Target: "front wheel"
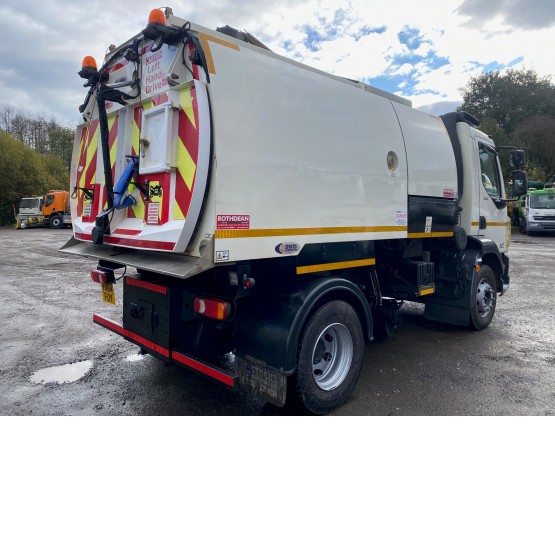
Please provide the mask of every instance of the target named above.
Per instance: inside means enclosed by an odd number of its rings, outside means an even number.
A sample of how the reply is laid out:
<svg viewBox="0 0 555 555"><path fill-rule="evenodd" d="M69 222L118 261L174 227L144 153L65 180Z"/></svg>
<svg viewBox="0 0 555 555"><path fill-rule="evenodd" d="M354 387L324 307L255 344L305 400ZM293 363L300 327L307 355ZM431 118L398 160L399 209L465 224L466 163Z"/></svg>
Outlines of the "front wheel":
<svg viewBox="0 0 555 555"><path fill-rule="evenodd" d="M56 214L50 218L50 227L54 229L60 229L62 226L63 220L61 216Z"/></svg>
<svg viewBox="0 0 555 555"><path fill-rule="evenodd" d="M479 272L475 273L472 288L472 306L470 312L470 329L482 330L488 327L492 320L495 312L497 297L497 286L495 277L491 268L486 265L481 265Z"/></svg>
<svg viewBox="0 0 555 555"><path fill-rule="evenodd" d="M294 388L297 399L311 412L317 414L325 414L343 404L354 390L362 368L364 345L364 338L361 324L356 312L351 305L342 301L332 301L321 307L310 319L303 332L300 342Z"/></svg>

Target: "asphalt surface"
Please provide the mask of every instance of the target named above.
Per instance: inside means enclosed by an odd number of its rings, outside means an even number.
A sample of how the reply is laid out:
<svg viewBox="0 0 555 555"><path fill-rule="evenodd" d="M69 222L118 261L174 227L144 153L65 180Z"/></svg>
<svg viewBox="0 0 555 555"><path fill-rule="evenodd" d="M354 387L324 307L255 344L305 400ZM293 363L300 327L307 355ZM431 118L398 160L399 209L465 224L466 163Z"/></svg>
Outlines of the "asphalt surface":
<svg viewBox="0 0 555 555"><path fill-rule="evenodd" d="M116 306L101 302L99 286L91 281L88 274L95 261L57 252L71 235L70 230L0 228L0 319L0 415L294 415L292 408L279 409L242 392L237 392L186 369L166 364L150 356L138 356L138 347L92 322L93 312L119 321L122 307L121 281L116 286ZM527 237L514 232L511 247L511 286L507 294L499 298L495 319L488 329L478 332L425 321L421 307L407 302L403 308L403 323L391 339L366 346L364 367L356 389L348 401L331 415L555 415L555 288L552 281L555 264L555 236Z"/></svg>

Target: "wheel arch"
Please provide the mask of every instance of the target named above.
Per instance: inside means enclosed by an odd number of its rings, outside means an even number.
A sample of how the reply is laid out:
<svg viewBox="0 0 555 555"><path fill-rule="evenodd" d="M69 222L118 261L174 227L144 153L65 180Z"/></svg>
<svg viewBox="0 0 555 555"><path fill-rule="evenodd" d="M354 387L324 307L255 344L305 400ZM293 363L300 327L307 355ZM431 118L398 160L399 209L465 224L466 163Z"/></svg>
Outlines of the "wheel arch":
<svg viewBox="0 0 555 555"><path fill-rule="evenodd" d="M503 257L498 248L496 243L490 239L479 237L469 237L469 243L479 252L481 259L481 263L489 266L493 271L496 281L497 292L503 293L504 288L503 287L505 281L508 281L508 261L507 257Z"/></svg>
<svg viewBox="0 0 555 555"><path fill-rule="evenodd" d="M346 302L354 308L359 318L366 339L370 341L373 337L373 320L371 311L368 301L360 289L350 281L339 278L333 278L315 283L313 287L308 294L302 309L298 311L290 329L287 344L287 352L288 368L296 367L297 347L301 335L308 321L320 308L329 302L340 300Z"/></svg>
<svg viewBox="0 0 555 555"><path fill-rule="evenodd" d="M238 319L236 329L236 348L238 356L262 361L265 365L286 375L295 373L297 362L297 348L302 333L308 321L316 311L330 301L343 300L354 308L358 316L366 338L371 339L373 335L373 320L370 306L364 294L359 287L347 279L336 277L324 277L311 280L295 291L286 295L276 293L273 298L253 299L251 305L238 312Z"/></svg>

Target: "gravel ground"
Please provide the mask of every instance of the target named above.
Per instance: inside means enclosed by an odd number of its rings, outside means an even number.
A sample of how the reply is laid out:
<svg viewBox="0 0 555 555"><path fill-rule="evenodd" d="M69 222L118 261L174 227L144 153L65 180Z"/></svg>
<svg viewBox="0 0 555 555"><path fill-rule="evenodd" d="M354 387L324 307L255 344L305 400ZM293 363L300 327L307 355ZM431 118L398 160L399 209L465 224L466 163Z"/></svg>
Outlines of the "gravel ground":
<svg viewBox="0 0 555 555"><path fill-rule="evenodd" d="M4 325L0 331L0 415L293 415L292 409L278 409L244 393L234 391L183 368L169 365L149 356L139 356L137 347L91 322L94 312L119 321L122 307L121 283L116 286L117 304L113 307L101 302L99 288L87 276L95 261L57 252L71 235L70 230L0 228L0 281L3 300L0 311ZM527 237L514 232L511 247L511 286L507 294L499 299L496 316L491 326L481 333L425 321L421 307L408 302L403 309L403 323L394 336L383 343L367 345L363 372L353 396L333 415L555 415L555 297L551 281L555 260L555 237ZM46 369L54 367L53 375L70 381L56 383Z"/></svg>

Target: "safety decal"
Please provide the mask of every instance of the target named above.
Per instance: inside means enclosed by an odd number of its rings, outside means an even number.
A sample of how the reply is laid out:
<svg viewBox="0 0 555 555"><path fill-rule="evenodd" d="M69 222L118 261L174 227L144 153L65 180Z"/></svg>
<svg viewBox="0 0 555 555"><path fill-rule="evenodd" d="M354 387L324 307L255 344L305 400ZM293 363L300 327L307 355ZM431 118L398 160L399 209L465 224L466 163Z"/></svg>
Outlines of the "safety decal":
<svg viewBox="0 0 555 555"><path fill-rule="evenodd" d="M146 202L147 209L145 219L145 223L148 225L158 225L159 221L160 203L158 202Z"/></svg>
<svg viewBox="0 0 555 555"><path fill-rule="evenodd" d="M276 245L275 249L276 253L283 255L290 254L294 254L300 251L300 245L296 243L290 242L286 242L288 243L281 243L277 245Z"/></svg>
<svg viewBox="0 0 555 555"><path fill-rule="evenodd" d="M425 232L426 233L431 233L432 227L432 218L433 217L430 216L426 217Z"/></svg>
<svg viewBox="0 0 555 555"><path fill-rule="evenodd" d="M224 251L216 251L216 262L220 262L229 261L230 257L229 253L229 249Z"/></svg>
<svg viewBox="0 0 555 555"><path fill-rule="evenodd" d="M217 229L250 229L250 215L217 215Z"/></svg>
<svg viewBox="0 0 555 555"><path fill-rule="evenodd" d="M454 189L450 188L444 188L443 191L443 198L456 198L456 194Z"/></svg>
<svg viewBox="0 0 555 555"><path fill-rule="evenodd" d="M407 215L407 211L405 210L399 210L395 212L395 225L398 226L406 226L408 220Z"/></svg>

